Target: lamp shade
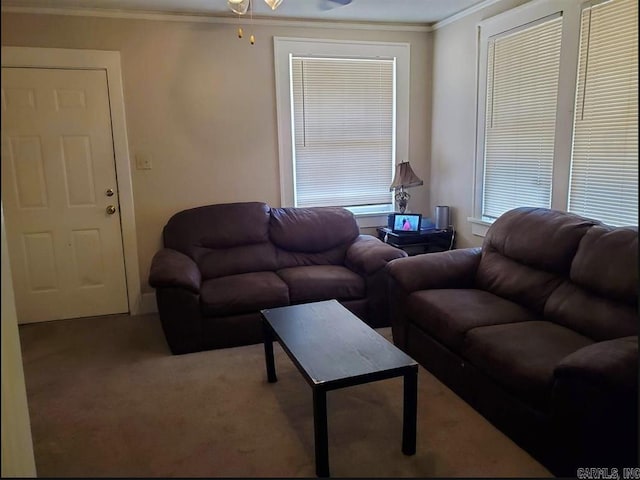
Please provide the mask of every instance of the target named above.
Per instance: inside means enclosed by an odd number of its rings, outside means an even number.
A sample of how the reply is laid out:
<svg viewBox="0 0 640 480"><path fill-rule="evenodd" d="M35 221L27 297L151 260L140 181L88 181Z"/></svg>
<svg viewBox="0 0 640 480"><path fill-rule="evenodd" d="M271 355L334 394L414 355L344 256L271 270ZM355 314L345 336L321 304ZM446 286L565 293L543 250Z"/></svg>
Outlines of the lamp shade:
<svg viewBox="0 0 640 480"><path fill-rule="evenodd" d="M390 191L416 186L423 185L423 181L415 174L411 167L409 162L405 161L396 165L395 175L392 183L390 187Z"/></svg>

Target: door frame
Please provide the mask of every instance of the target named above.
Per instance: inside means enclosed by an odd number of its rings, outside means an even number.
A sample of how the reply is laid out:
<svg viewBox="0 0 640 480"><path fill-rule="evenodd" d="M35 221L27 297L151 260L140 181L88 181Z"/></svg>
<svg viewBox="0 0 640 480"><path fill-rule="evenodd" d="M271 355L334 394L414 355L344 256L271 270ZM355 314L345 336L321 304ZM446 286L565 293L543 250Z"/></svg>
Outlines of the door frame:
<svg viewBox="0 0 640 480"><path fill-rule="evenodd" d="M57 68L62 69L97 69L106 71L111 117L111 121L120 210L120 217L126 278L129 313L135 315L142 313L142 302L139 269L131 171L126 125L124 98L121 71L120 51L85 50L29 47L3 47L1 49L1 67Z"/></svg>

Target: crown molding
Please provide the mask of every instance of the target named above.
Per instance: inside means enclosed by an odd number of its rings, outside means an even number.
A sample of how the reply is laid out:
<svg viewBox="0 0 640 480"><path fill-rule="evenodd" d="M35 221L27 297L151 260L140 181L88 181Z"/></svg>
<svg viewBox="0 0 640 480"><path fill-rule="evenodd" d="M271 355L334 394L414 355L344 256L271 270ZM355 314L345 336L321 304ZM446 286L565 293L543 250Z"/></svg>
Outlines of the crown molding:
<svg viewBox="0 0 640 480"><path fill-rule="evenodd" d="M150 11L129 11L113 9L79 9L60 7L55 8L49 7L32 7L2 6L0 10L3 13L13 13L94 17L144 20L226 24L238 25L238 18L229 16L220 16L201 14L193 14ZM313 28L397 31L420 32L428 32L432 31L432 25L418 24L362 22L322 21L291 19L254 18L251 20L245 20L245 22L260 26L275 26Z"/></svg>
<svg viewBox="0 0 640 480"><path fill-rule="evenodd" d="M431 26L431 30L434 31L457 21L469 15L477 12L494 4L501 2L503 0L484 0L484 1L470 7L459 12L436 23Z"/></svg>
<svg viewBox="0 0 640 480"><path fill-rule="evenodd" d="M62 7L32 7L2 6L0 10L3 13L13 13L76 16L129 19L161 21L232 24L237 25L238 21L237 17L152 11L130 11L114 9L77 9ZM485 0L477 4L461 11L434 24L409 24L399 23L395 24L371 22L321 21L291 19L253 18L252 24L262 26L277 26L311 28L351 29L360 30L406 31L413 32L429 32L437 30L503 0Z"/></svg>

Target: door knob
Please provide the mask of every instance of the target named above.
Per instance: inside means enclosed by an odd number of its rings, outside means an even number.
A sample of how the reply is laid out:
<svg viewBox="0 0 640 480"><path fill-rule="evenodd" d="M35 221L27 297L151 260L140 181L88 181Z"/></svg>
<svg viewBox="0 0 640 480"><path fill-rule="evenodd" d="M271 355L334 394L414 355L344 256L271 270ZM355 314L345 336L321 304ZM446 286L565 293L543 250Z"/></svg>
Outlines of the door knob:
<svg viewBox="0 0 640 480"><path fill-rule="evenodd" d="M110 205L106 207L106 210L107 214L112 215L116 212L116 207L114 205Z"/></svg>
<svg viewBox="0 0 640 480"><path fill-rule="evenodd" d="M105 193L106 195L106 196L110 197L114 195L114 190L112 188L108 188L110 189L107 189Z"/></svg>

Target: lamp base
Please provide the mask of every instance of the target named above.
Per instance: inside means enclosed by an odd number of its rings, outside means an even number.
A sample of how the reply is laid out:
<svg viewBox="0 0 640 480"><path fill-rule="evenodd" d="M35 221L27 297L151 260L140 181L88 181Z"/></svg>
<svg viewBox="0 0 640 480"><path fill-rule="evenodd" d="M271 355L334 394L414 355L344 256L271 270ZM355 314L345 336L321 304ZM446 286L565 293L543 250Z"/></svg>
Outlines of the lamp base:
<svg viewBox="0 0 640 480"><path fill-rule="evenodd" d="M403 190L399 190L401 191L397 191L395 195L395 199L398 204L398 208L400 213L405 213L406 207L407 209L407 204L410 197L409 193Z"/></svg>

